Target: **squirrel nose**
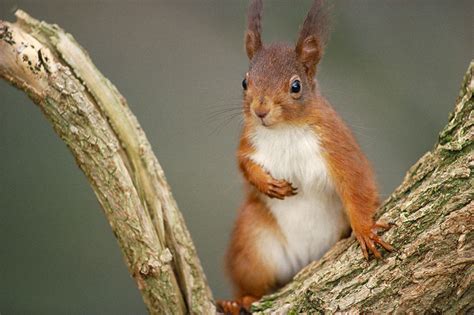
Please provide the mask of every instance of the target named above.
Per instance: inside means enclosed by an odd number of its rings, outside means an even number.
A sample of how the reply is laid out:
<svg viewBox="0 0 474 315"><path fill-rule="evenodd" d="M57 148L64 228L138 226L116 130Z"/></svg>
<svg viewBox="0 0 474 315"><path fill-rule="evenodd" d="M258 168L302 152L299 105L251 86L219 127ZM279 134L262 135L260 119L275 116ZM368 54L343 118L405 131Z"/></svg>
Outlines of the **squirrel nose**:
<svg viewBox="0 0 474 315"><path fill-rule="evenodd" d="M268 110L257 109L254 111L257 116L262 119L266 117L269 112Z"/></svg>

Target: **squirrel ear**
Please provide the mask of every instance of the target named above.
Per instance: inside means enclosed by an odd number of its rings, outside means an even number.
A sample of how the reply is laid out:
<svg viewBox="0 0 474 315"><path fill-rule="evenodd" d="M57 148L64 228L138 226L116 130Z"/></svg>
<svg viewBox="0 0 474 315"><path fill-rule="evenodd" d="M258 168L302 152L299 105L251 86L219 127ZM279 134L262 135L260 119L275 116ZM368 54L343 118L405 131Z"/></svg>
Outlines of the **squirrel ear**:
<svg viewBox="0 0 474 315"><path fill-rule="evenodd" d="M252 0L249 6L248 11L248 24L246 33L245 38L245 46L248 57L252 59L256 52L262 47L261 34L261 15L262 17L263 4L262 0Z"/></svg>
<svg viewBox="0 0 474 315"><path fill-rule="evenodd" d="M298 41L297 42L295 50L298 57L305 67L309 76L313 77L316 71L316 66L322 57L325 44L329 36L329 8L324 4L324 0L314 0L313 4L309 11L301 29Z"/></svg>
<svg viewBox="0 0 474 315"><path fill-rule="evenodd" d="M320 60L322 56L323 51L322 46L319 39L312 35L302 41L298 43L295 50L299 61L304 65L307 75L311 78L315 76L316 71L316 67Z"/></svg>
<svg viewBox="0 0 474 315"><path fill-rule="evenodd" d="M252 59L256 52L260 49L262 45L261 40L259 34L255 34L255 33L249 30L246 32L245 39L245 46L247 54L249 59Z"/></svg>

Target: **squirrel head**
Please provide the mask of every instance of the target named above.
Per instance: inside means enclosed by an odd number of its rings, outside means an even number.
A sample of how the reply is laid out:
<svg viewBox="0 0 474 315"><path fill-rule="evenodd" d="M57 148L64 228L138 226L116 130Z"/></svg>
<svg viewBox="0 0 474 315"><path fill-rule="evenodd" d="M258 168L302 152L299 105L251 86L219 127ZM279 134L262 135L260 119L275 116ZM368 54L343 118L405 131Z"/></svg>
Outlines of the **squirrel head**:
<svg viewBox="0 0 474 315"><path fill-rule="evenodd" d="M324 10L323 0L315 0L306 18L300 31L298 39L295 46L281 43L267 45L263 45L261 38L261 18L263 6L262 0L252 0L248 10L248 25L245 36L245 47L250 63L249 70L246 74L242 84L244 91L244 112L247 121L266 126L270 126L285 122L297 123L306 119L308 110L308 106L317 95L316 86L314 78L318 64L323 54L323 50L328 36L327 10Z"/></svg>

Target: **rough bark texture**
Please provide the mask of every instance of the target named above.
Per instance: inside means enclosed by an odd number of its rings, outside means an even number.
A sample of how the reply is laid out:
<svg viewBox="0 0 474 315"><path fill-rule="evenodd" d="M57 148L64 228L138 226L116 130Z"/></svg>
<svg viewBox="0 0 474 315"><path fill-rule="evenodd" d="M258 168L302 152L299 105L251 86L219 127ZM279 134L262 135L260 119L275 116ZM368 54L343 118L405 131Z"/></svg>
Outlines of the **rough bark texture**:
<svg viewBox="0 0 474 315"><path fill-rule="evenodd" d="M150 313L183 313L210 314L215 312L211 295L189 234L167 184L162 170L140 126L116 88L97 70L84 50L67 34L58 27L35 20L19 10L15 24L0 21L0 76L27 93L42 110L58 134L66 143L89 180L104 210ZM353 238L341 241L319 261L302 270L291 283L277 293L265 297L252 308L257 313L331 313L335 312L394 313L462 313L474 309L474 233L473 180L471 174L474 164L473 147L474 65L471 61L454 111L435 148L420 159L409 171L401 185L379 210L380 219L396 224L383 237L398 249L381 261L373 260L366 262Z"/></svg>
<svg viewBox="0 0 474 315"><path fill-rule="evenodd" d="M461 92L456 102L456 107L433 150L425 154L408 172L403 182L388 199L378 212L380 219L396 224L383 237L398 249L393 254L386 253L383 261L372 260L368 262L364 261L359 248L353 238L341 241L319 261L310 265L300 272L292 282L277 293L265 297L252 309L256 312L267 313L332 313L337 312L362 313L466 313L474 308L474 234L473 179L471 174L474 167L473 142L474 136L474 79L474 62L471 63L463 82Z"/></svg>
<svg viewBox="0 0 474 315"><path fill-rule="evenodd" d="M175 314L194 313L198 314L214 312L212 297L190 236L168 186L161 168L142 129L123 98L117 90L96 68L87 54L72 37L57 26L35 20L22 11L18 11L16 24L0 21L0 76L27 93L32 100L39 106L57 133L69 147L78 164L89 180L104 211L121 248L131 274L135 279L150 313L155 314L171 313Z"/></svg>

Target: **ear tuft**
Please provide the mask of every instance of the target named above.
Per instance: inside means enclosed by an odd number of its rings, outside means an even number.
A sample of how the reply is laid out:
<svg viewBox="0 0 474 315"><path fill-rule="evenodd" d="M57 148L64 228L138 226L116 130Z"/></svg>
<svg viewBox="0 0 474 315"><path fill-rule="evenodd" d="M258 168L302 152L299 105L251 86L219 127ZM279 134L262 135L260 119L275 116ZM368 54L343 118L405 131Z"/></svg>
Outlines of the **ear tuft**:
<svg viewBox="0 0 474 315"><path fill-rule="evenodd" d="M299 60L305 67L308 76L312 78L315 74L316 70L316 66L319 62L322 56L323 52L323 48L319 39L312 35L305 39L296 46L296 53Z"/></svg>
<svg viewBox="0 0 474 315"><path fill-rule="evenodd" d="M262 44L261 41L260 36L249 30L246 34L245 39L245 46L248 58L251 60L257 51L261 48Z"/></svg>
<svg viewBox="0 0 474 315"><path fill-rule="evenodd" d="M329 36L329 19L330 11L328 7L324 5L324 0L314 0L313 4L309 11L301 29L298 41L297 42L295 50L299 59L303 64L307 70L308 75L311 77L316 73L316 67L323 55L325 45Z"/></svg>
<svg viewBox="0 0 474 315"><path fill-rule="evenodd" d="M249 6L248 11L248 22L247 31L245 37L245 46L248 57L252 59L256 52L262 47L261 34L261 20L263 8L263 4L262 0L252 0Z"/></svg>

